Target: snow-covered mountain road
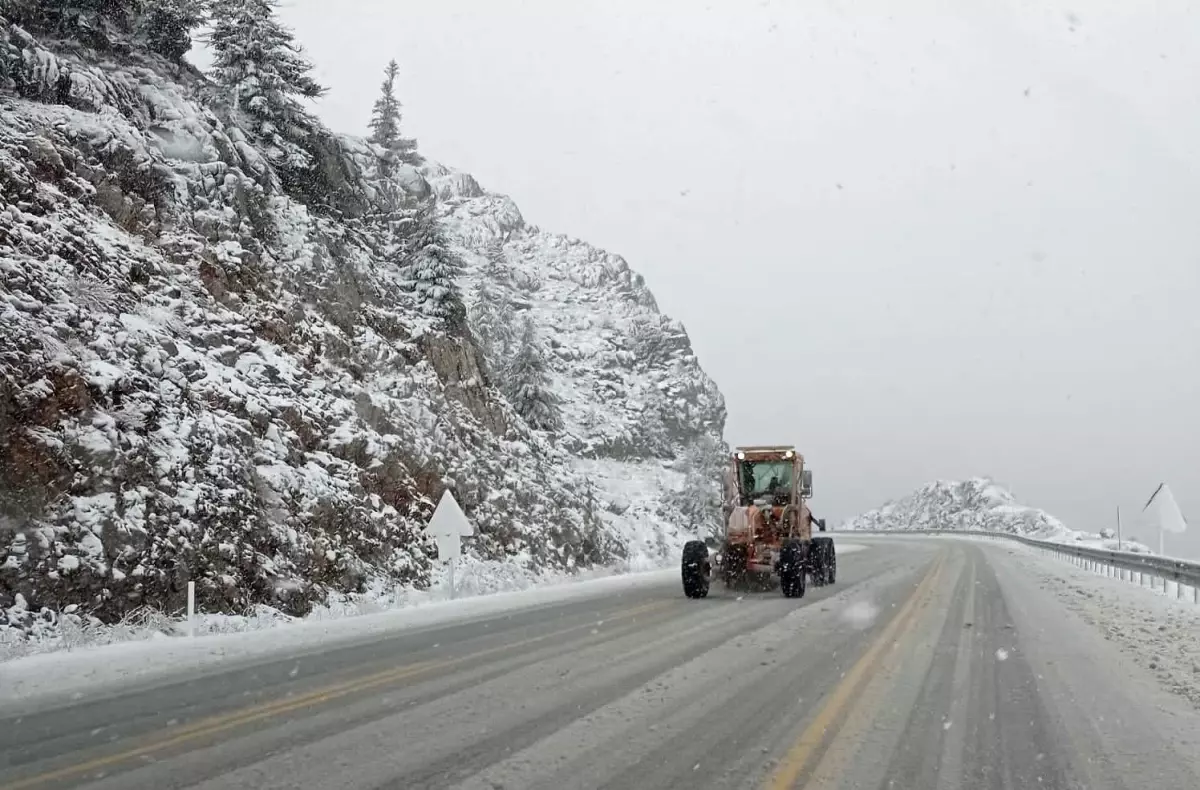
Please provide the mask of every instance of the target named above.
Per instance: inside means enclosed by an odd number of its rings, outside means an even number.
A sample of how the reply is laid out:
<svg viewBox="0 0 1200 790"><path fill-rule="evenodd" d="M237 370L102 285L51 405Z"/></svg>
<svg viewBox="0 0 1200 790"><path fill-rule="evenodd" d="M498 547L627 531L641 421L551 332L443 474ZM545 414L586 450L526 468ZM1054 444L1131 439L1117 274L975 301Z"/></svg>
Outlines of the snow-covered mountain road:
<svg viewBox="0 0 1200 790"><path fill-rule="evenodd" d="M853 537L867 548L843 557L836 586L811 589L803 600L719 592L702 601L686 600L675 582L411 630L367 643L234 669L16 717L0 713L0 787L181 788L472 788L893 788L1087 788L1200 787L1200 714L1068 607L1032 556L1017 548L962 540Z"/></svg>

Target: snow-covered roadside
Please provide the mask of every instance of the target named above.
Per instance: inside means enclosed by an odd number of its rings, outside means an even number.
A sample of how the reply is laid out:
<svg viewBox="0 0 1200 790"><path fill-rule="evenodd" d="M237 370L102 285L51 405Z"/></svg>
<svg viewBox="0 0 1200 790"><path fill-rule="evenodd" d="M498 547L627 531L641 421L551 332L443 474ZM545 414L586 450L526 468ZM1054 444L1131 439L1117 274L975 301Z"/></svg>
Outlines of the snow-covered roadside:
<svg viewBox="0 0 1200 790"><path fill-rule="evenodd" d="M1146 668L1171 692L1187 698L1195 707L1200 708L1200 608L1189 601L1077 567L1014 541L990 543L998 550L1020 558L1020 566L1035 578L1040 588L1053 593L1062 603L1100 631L1138 664Z"/></svg>
<svg viewBox="0 0 1200 790"><path fill-rule="evenodd" d="M0 663L0 705L21 700L78 698L92 691L110 692L122 687L269 656L381 637L389 633L530 607L675 583L678 569L611 568L580 573L575 576L536 576L511 563L481 562L465 557L456 577L456 600L448 600L448 589L440 582L429 591L397 590L391 600L383 590L352 603L320 607L302 621L265 608L254 616L198 615L195 638L166 636L160 628L182 632L182 623L165 617L140 629L110 627L107 636L84 643L41 646L42 651ZM838 554L844 556L870 548L835 535Z"/></svg>
<svg viewBox="0 0 1200 790"><path fill-rule="evenodd" d="M624 574L558 584L539 585L525 590L451 600L433 601L394 610L334 619L306 619L281 627L245 632L174 638L165 637L32 655L0 664L0 707L18 702L51 702L83 698L90 693L107 693L130 686L268 657L273 654L295 655L304 651L379 638L394 632L532 607L668 584L677 580L678 569L671 569Z"/></svg>
<svg viewBox="0 0 1200 790"><path fill-rule="evenodd" d="M121 643L184 635L187 620L180 612L174 616L145 608L117 624L92 623L72 610L40 622L43 626L26 633L0 628L0 665L7 661L43 653L92 648ZM248 614L197 613L192 626L196 635L210 635L256 631L295 623L343 619L450 600L445 566L439 564L431 573L431 586L427 591L402 586L388 587L375 584L362 594L345 597L318 605L304 618L292 617L270 606L258 605ZM519 560L485 560L465 555L459 562L456 573L455 598L460 599L572 583L622 574L655 570L664 567L640 556L619 565L569 573L547 569L538 570ZM24 599L18 594L16 607L24 606Z"/></svg>

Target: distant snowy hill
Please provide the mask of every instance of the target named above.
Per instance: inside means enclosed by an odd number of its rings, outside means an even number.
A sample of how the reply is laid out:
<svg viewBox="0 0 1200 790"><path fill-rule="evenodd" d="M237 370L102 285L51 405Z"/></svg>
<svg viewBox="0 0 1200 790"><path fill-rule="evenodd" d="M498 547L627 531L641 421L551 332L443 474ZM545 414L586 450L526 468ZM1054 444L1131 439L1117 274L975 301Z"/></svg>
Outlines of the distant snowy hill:
<svg viewBox="0 0 1200 790"><path fill-rule="evenodd" d="M19 627L69 608L110 623L142 607L178 612L191 579L205 611L244 612L264 603L296 615L333 596L431 582L434 548L422 528L443 489L451 488L480 532L466 548L477 559L509 561L535 572L613 563L652 564L669 558L689 533L717 514L714 467L720 460L725 410L720 393L698 364L682 326L661 315L643 282L619 257L527 225L510 199L486 193L469 176L430 163L380 182L375 152L364 141L323 131L308 142L318 167L300 186L286 186L202 76L147 54L41 41L0 17L0 624ZM419 309L376 206L389 189L415 202L437 195L436 212L464 265L457 282L470 308L483 281L505 297L545 371L554 425L539 425L513 403L529 394L503 379L511 363L487 352L471 322L441 324Z"/></svg>
<svg viewBox="0 0 1200 790"><path fill-rule="evenodd" d="M1078 542L1117 550L1117 540L1110 530L1095 534L1077 531L1069 528L1055 517L1039 509L1019 504L1010 492L986 478L974 478L963 481L934 481L905 497L848 520L840 526L839 530L983 530L1008 533L1036 539L1060 542ZM1143 544L1123 540L1120 547L1127 551L1149 551Z"/></svg>

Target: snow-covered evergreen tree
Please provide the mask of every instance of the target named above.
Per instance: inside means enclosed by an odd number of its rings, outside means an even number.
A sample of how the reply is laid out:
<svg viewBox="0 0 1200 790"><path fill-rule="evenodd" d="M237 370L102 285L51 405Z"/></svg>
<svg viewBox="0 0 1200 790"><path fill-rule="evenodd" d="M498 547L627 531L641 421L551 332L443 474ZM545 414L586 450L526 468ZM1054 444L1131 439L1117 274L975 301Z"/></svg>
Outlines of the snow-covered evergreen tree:
<svg viewBox="0 0 1200 790"><path fill-rule="evenodd" d="M493 284L502 284L510 286L518 285L514 280L514 269L508 262L504 249L504 240L496 236L486 243L484 249L485 262L481 269L481 276Z"/></svg>
<svg viewBox="0 0 1200 790"><path fill-rule="evenodd" d="M503 240L497 237L490 240L485 247L485 255L487 262L484 272L494 281L500 279L507 268L507 262L503 245Z"/></svg>
<svg viewBox="0 0 1200 790"><path fill-rule="evenodd" d="M312 65L303 56L291 32L276 19L277 0L213 0L212 9L213 26L210 41L214 54L213 79L232 93L235 111L244 117L240 119L286 182L302 176L312 165L312 158L304 145L319 127L315 119L301 104L301 99L318 97L326 90L310 76Z"/></svg>
<svg viewBox="0 0 1200 790"><path fill-rule="evenodd" d="M494 373L501 375L511 355L515 339L515 315L511 301L502 290L491 285L486 277L481 279L476 289L474 301L468 316L470 325Z"/></svg>
<svg viewBox="0 0 1200 790"><path fill-rule="evenodd" d="M207 0L11 0L0 4L0 12L16 23L37 32L47 32L57 37L75 40L95 49L121 49L133 46L145 48L177 62L191 47L191 33L203 22Z"/></svg>
<svg viewBox="0 0 1200 790"><path fill-rule="evenodd" d="M452 326L461 326L465 323L466 311L455 279L461 268L461 261L452 249L436 217L434 203L431 198L413 210L405 235L402 272L419 308L425 314L443 319Z"/></svg>
<svg viewBox="0 0 1200 790"><path fill-rule="evenodd" d="M17 23L32 30L47 32L57 37L74 40L97 49L110 49L129 39L128 35L134 26L141 3L137 0L11 0L0 5L0 13Z"/></svg>
<svg viewBox="0 0 1200 790"><path fill-rule="evenodd" d="M667 400L657 386L651 386L638 396L643 406L635 429L636 445L653 456L665 459L674 456L674 447L666 423L666 418L674 407Z"/></svg>
<svg viewBox="0 0 1200 790"><path fill-rule="evenodd" d="M192 43L191 33L204 22L207 0L142 0L142 10L137 32L138 36L150 50L177 62L190 50Z"/></svg>
<svg viewBox="0 0 1200 790"><path fill-rule="evenodd" d="M683 487L669 498L670 509L679 514L686 529L702 539L720 532L722 515L721 462L724 457L723 450L713 438L702 437L693 444L687 447L680 457L677 466L685 475Z"/></svg>
<svg viewBox="0 0 1200 790"><path fill-rule="evenodd" d="M562 427L558 399L550 389L546 362L538 340L536 330L530 317L525 316L514 354L505 372L504 389L508 398L516 410L530 426L538 430L555 431Z"/></svg>
<svg viewBox="0 0 1200 790"><path fill-rule="evenodd" d="M385 70L385 78L381 86L381 94L374 105L369 126L371 130L369 141L383 149L379 171L382 178L390 177L398 163L403 163L415 165L420 164L422 160L417 151L417 142L413 139L403 137L400 132L401 116L401 105L395 94L395 81L399 71L397 62L393 59L388 64Z"/></svg>

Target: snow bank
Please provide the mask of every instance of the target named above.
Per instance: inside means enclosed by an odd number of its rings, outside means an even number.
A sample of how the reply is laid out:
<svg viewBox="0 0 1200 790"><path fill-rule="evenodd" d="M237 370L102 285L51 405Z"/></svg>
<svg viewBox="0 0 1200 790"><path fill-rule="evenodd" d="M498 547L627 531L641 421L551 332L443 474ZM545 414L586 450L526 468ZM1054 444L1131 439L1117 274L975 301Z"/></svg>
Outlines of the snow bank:
<svg viewBox="0 0 1200 790"><path fill-rule="evenodd" d="M0 664L0 707L17 702L43 704L69 699L80 700L93 693L107 692L168 677L183 679L187 674L218 666L225 668L244 662L315 649L325 650L343 644L380 638L400 631L443 624L520 609L677 584L679 571L673 569L611 576L457 600L431 601L397 610L354 617L300 621L285 627L253 632L217 634L196 637L162 638L31 656Z"/></svg>

